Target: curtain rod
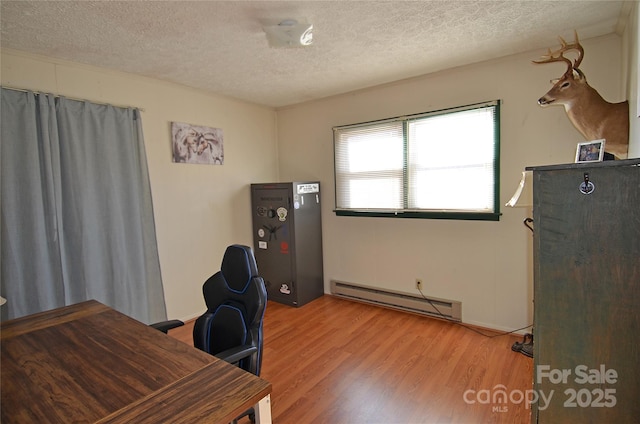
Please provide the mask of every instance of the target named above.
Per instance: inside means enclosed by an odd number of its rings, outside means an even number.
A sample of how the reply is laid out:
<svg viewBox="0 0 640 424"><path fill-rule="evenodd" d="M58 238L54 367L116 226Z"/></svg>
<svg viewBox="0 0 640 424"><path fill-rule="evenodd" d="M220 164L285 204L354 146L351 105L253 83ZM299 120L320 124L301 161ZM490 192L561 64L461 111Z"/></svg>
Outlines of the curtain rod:
<svg viewBox="0 0 640 424"><path fill-rule="evenodd" d="M71 100L84 102L86 101L91 102L95 104L108 106L112 106L122 108L127 108L136 109L144 113L145 109L138 107L134 106L122 105L117 105L109 103L92 101L93 100L82 99L53 93L49 93L40 91L27 89L8 86L2 85L0 87L6 89L15 91L26 92L32 92L36 94L50 94L57 98L62 97Z"/></svg>

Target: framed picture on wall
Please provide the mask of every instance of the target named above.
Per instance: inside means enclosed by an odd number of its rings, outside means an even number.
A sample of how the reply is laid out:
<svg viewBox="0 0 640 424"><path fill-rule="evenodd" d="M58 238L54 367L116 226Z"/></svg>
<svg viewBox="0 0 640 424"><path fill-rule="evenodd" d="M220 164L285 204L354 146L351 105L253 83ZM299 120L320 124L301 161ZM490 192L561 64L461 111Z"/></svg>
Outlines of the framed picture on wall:
<svg viewBox="0 0 640 424"><path fill-rule="evenodd" d="M223 133L222 129L195 125L177 122L172 122L171 130L172 134L172 155L173 162L180 163L205 164L220 165L224 164Z"/></svg>
<svg viewBox="0 0 640 424"><path fill-rule="evenodd" d="M603 139L586 142L578 143L577 146L575 159L575 163L590 162L598 162L603 160L604 154L604 150L605 140Z"/></svg>

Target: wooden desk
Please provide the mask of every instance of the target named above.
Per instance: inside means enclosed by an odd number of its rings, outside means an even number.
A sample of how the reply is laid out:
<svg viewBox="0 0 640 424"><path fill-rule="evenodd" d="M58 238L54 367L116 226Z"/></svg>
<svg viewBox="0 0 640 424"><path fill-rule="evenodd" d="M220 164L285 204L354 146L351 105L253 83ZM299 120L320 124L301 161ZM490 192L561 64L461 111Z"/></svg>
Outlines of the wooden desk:
<svg viewBox="0 0 640 424"><path fill-rule="evenodd" d="M32 422L43 423L93 422L106 423L227 423L253 405L258 405L256 411L259 422L270 423L270 383L223 361L185 344L95 301L90 301L5 322L0 325L1 371L1 405L0 420L3 424Z"/></svg>

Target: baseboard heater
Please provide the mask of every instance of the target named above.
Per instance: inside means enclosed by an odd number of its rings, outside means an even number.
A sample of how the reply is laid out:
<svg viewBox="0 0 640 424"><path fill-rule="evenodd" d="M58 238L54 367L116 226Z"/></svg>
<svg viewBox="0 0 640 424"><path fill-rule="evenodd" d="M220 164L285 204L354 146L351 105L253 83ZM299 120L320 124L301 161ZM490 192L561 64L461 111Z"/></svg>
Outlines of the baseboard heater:
<svg viewBox="0 0 640 424"><path fill-rule="evenodd" d="M461 302L430 297L426 297L365 286L346 282L331 280L330 290L332 295L347 299L418 314L457 321L461 321Z"/></svg>

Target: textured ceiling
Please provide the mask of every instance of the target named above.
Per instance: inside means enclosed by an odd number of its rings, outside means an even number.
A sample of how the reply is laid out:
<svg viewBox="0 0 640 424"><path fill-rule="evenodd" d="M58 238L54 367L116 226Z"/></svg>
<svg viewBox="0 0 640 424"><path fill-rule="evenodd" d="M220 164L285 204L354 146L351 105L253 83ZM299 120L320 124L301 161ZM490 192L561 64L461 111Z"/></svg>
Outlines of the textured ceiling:
<svg viewBox="0 0 640 424"><path fill-rule="evenodd" d="M628 2L616 1L325 1L9 1L1 0L1 47L157 78L271 107L281 107L525 51L556 46L558 34L570 38L575 28L582 39L618 32L621 18L629 8ZM306 48L278 49L269 47L262 25L277 23L288 17L314 24L314 45Z"/></svg>

